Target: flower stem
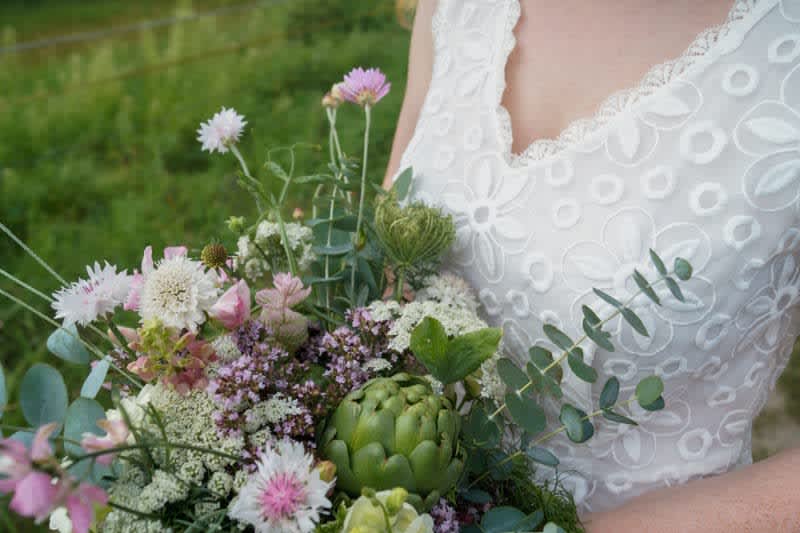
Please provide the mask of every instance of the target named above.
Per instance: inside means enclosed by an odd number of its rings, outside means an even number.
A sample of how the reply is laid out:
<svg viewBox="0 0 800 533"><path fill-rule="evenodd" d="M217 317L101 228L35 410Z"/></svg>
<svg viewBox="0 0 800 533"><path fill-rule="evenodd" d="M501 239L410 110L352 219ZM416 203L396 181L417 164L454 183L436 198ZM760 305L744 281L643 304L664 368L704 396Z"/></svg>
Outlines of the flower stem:
<svg viewBox="0 0 800 533"><path fill-rule="evenodd" d="M0 222L0 231L4 232L9 237L46 270L57 280L64 286L68 285L67 281L62 277L48 264L42 259L20 239L6 226Z"/></svg>
<svg viewBox="0 0 800 533"><path fill-rule="evenodd" d="M364 105L365 117L365 122L364 141L362 163L362 170L360 186L360 191L357 220L354 245L357 246L360 239L362 229L364 214L364 207L366 192L367 170L369 142L369 138L371 123L371 105ZM351 294L355 295L355 287L356 265L351 266Z"/></svg>

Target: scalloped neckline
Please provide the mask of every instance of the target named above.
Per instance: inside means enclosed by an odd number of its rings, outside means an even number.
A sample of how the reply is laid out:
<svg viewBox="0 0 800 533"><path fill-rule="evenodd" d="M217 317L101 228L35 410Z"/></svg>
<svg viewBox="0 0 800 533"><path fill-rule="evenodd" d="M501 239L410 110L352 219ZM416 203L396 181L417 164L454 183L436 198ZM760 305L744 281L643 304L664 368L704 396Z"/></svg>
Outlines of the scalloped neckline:
<svg viewBox="0 0 800 533"><path fill-rule="evenodd" d="M705 66L706 60L719 53L718 46L733 30L749 21L750 17L763 11L756 8L770 7L779 0L735 0L724 22L701 31L681 56L653 66L641 79L638 85L612 93L606 98L593 115L572 120L556 137L535 138L522 153L513 152L513 132L510 114L502 103L503 96L506 86L506 69L510 55L516 46L515 29L521 15L521 0L510 0L503 31L503 41L499 64L500 71L496 74L497 84L497 97L496 118L503 152L513 167L525 167L556 156L587 141L591 136L601 134L605 127L623 112L633 107L646 98L666 88L692 68Z"/></svg>

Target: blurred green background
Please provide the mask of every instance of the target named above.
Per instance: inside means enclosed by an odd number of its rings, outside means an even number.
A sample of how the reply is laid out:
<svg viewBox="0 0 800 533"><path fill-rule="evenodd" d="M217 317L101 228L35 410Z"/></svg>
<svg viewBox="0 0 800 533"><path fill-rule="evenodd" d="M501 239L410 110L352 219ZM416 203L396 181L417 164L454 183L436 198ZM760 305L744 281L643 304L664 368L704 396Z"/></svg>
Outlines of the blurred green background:
<svg viewBox="0 0 800 533"><path fill-rule="evenodd" d="M383 176L404 87L409 32L399 24L392 0L193 0L3 0L0 4L0 219L52 264L66 279L74 279L94 260L106 260L125 267L137 266L145 245L161 246L182 243L198 249L214 237L233 246L222 222L229 216L253 214L251 200L236 186L233 158L200 152L195 129L222 106L235 107L249 122L241 148L250 161L264 161L267 148L301 142L312 145L326 142L327 125L319 103L322 94L349 69L357 65L381 67L395 88L374 112L370 176L377 184ZM39 360L57 364L43 347L50 328L20 307L2 299L0 303L0 358L12 390L27 367ZM756 428L755 451L759 458L800 441L800 357L795 357ZM0 238L0 266L48 293L57 287L56 281L4 238ZM351 153L358 153L362 121L354 105L341 111L343 145ZM325 151L303 147L301 172L321 168L326 162ZM62 364L63 369L76 395L83 374ZM4 279L0 287L24 296ZM0 530L14 526L0 518ZM305 200L297 197L295 205L305 206Z"/></svg>

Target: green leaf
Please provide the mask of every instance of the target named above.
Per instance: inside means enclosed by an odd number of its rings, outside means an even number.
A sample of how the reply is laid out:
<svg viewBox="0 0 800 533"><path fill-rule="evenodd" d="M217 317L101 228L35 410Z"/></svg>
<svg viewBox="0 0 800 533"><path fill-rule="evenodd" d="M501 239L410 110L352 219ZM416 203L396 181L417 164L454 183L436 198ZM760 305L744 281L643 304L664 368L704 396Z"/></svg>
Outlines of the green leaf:
<svg viewBox="0 0 800 533"><path fill-rule="evenodd" d="M90 399L94 399L99 392L106 378L107 373L110 367L110 364L108 360L104 358L96 363L90 372L83 384L80 393L81 397Z"/></svg>
<svg viewBox="0 0 800 533"><path fill-rule="evenodd" d="M554 522L550 522L545 525L545 526L542 532L543 533L566 533L564 529L563 529L555 523Z"/></svg>
<svg viewBox="0 0 800 533"><path fill-rule="evenodd" d="M551 452L545 448L537 446L530 446L527 450L527 454L531 460L537 463L552 467L558 466L560 462L558 458Z"/></svg>
<svg viewBox="0 0 800 533"><path fill-rule="evenodd" d="M582 380L586 382L593 383L597 380L598 374L592 367L588 365L573 351L568 356L568 364L575 375Z"/></svg>
<svg viewBox="0 0 800 533"><path fill-rule="evenodd" d="M646 405L643 405L642 408L648 411L658 411L664 409L665 405L665 401L663 397L659 397L658 399L651 403Z"/></svg>
<svg viewBox="0 0 800 533"><path fill-rule="evenodd" d="M6 405L8 400L6 383L5 376L2 364L0 364L0 420L2 419Z"/></svg>
<svg viewBox="0 0 800 533"><path fill-rule="evenodd" d="M490 509L483 517L481 524L481 530L485 533L511 533L523 531L531 531L537 527L541 522L543 518L543 514L541 510L528 515L516 508L507 506L501 506Z"/></svg>
<svg viewBox="0 0 800 533"><path fill-rule="evenodd" d="M89 353L79 340L78 332L75 325L71 325L62 327L54 331L47 340L46 345L49 351L58 357L70 363L85 365L91 361L91 357Z"/></svg>
<svg viewBox="0 0 800 533"><path fill-rule="evenodd" d="M469 502L478 504L483 505L492 501L492 496L485 491L478 489L470 489L461 494L461 497L465 500Z"/></svg>
<svg viewBox="0 0 800 533"><path fill-rule="evenodd" d="M62 376L56 369L49 365L41 363L36 363L25 373L20 385L20 406L25 419L33 428L52 422L63 422L66 415L68 400L67 389Z"/></svg>
<svg viewBox="0 0 800 533"><path fill-rule="evenodd" d="M333 223L333 228L341 230L347 232L355 232L357 228L357 216L353 215L348 215L346 216L340 217L335 221Z"/></svg>
<svg viewBox="0 0 800 533"><path fill-rule="evenodd" d="M667 270L665 265L663 261L654 250L650 249L649 252L651 261L661 276L667 276Z"/></svg>
<svg viewBox="0 0 800 533"><path fill-rule="evenodd" d="M543 331L550 341L563 350L566 351L570 350L573 346L573 341L562 331L558 328L550 324L545 324L543 327Z"/></svg>
<svg viewBox="0 0 800 533"><path fill-rule="evenodd" d="M684 296L680 288L677 283L674 279L670 277L666 277L665 282L668 288L674 297L681 302L685 302Z"/></svg>
<svg viewBox="0 0 800 533"><path fill-rule="evenodd" d="M411 184L413 176L413 170L411 166L403 170L394 182L391 189L396 192L398 201L403 201L407 197Z"/></svg>
<svg viewBox="0 0 800 533"><path fill-rule="evenodd" d="M445 329L439 321L431 317L424 317L412 331L410 339L410 348L412 352L428 369L431 373L438 371L443 362L447 348L448 338Z"/></svg>
<svg viewBox="0 0 800 533"><path fill-rule="evenodd" d="M463 428L463 436L467 439L471 439L473 444L480 448L490 448L496 446L500 440L500 430L498 426L494 421L489 419L486 410L482 405L478 405L477 407L473 408L467 418Z"/></svg>
<svg viewBox="0 0 800 533"><path fill-rule="evenodd" d="M435 377L445 384L449 384L462 380L480 368L481 364L497 352L502 335L502 330L498 328L485 328L458 336L449 341L446 352L447 372Z"/></svg>
<svg viewBox="0 0 800 533"><path fill-rule="evenodd" d="M615 350L613 343L610 340L611 335L609 333L602 330L589 324L587 320L584 318L583 327L584 331L589 338L602 349L611 352Z"/></svg>
<svg viewBox="0 0 800 533"><path fill-rule="evenodd" d="M677 257L674 261L674 268L675 274L680 280L685 281L689 280L691 278L693 270L691 264L683 258Z"/></svg>
<svg viewBox="0 0 800 533"><path fill-rule="evenodd" d="M554 372L557 368L558 372L563 372L560 366L555 367L545 375L532 363L528 363L526 368L530 379L536 392L547 394L561 400L563 396L563 392L558 381L549 374Z"/></svg>
<svg viewBox="0 0 800 533"><path fill-rule="evenodd" d="M617 401L620 389L620 384L617 377L613 376L607 380L604 386L599 399L599 406L603 409L611 408Z"/></svg>
<svg viewBox="0 0 800 533"><path fill-rule="evenodd" d="M609 304L617 309L621 309L623 306L623 304L612 296L601 290L594 287L593 291L596 295Z"/></svg>
<svg viewBox="0 0 800 533"><path fill-rule="evenodd" d="M353 250L353 246L352 242L348 242L343 244L338 245L326 246L313 246L312 250L316 255L329 256L337 256L347 254Z"/></svg>
<svg viewBox="0 0 800 533"><path fill-rule="evenodd" d="M529 349L530 359L539 370L543 370L553 362L553 356L552 352L540 346L534 346Z"/></svg>
<svg viewBox="0 0 800 533"><path fill-rule="evenodd" d="M567 435L574 443L583 443L593 436L594 432L594 428L591 422L586 418L587 414L583 411L569 404L563 404L559 419L565 427Z"/></svg>
<svg viewBox="0 0 800 533"><path fill-rule="evenodd" d="M523 371L513 362L509 359L503 358L498 361L496 366L497 372L500 377L509 389L515 391L519 390L528 384L529 380Z"/></svg>
<svg viewBox="0 0 800 533"><path fill-rule="evenodd" d="M582 311L585 319L591 326L595 326L601 322L600 318L591 308L586 305L582 305Z"/></svg>
<svg viewBox="0 0 800 533"><path fill-rule="evenodd" d="M533 435L540 433L546 426L546 417L544 412L534 399L526 395L513 392L509 392L505 397L505 402L512 419L520 428Z"/></svg>
<svg viewBox="0 0 800 533"><path fill-rule="evenodd" d="M290 179L288 175L284 169L277 163L273 161L267 161L264 166L269 171L277 177L283 181L287 181Z"/></svg>
<svg viewBox="0 0 800 533"><path fill-rule="evenodd" d="M620 309L620 311L623 317L631 326L636 332L645 337L649 337L649 333L643 322L641 320L636 313L629 308L624 307Z"/></svg>
<svg viewBox="0 0 800 533"><path fill-rule="evenodd" d="M638 426L637 422L623 415L617 413L608 409L603 409L603 417L613 422L631 425Z"/></svg>
<svg viewBox="0 0 800 533"><path fill-rule="evenodd" d="M647 280L638 270L634 270L633 277L634 280L641 291L656 304L660 306L660 300L656 293L650 284Z"/></svg>
<svg viewBox="0 0 800 533"><path fill-rule="evenodd" d="M106 418L104 410L100 404L93 399L83 398L77 398L69 407L66 412L66 417L64 431L64 438L80 442L84 433L93 433L97 435L103 435L106 433L96 425L96 422ZM74 456L84 453L81 446L67 441L65 444L65 449L67 453Z"/></svg>
<svg viewBox="0 0 800 533"><path fill-rule="evenodd" d="M636 394L637 400L642 407L652 404L657 401L663 392L664 388L663 381L657 376L652 375L645 378L639 382L636 388Z"/></svg>
<svg viewBox="0 0 800 533"><path fill-rule="evenodd" d="M339 273L328 278L311 276L302 278L304 286L321 285L319 284L335 283L343 280L345 277L343 273Z"/></svg>

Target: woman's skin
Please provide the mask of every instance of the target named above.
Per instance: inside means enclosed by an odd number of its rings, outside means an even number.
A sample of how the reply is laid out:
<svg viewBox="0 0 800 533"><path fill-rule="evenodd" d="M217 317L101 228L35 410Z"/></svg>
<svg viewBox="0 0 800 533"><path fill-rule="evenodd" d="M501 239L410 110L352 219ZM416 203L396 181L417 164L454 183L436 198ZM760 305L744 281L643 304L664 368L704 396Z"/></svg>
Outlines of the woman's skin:
<svg viewBox="0 0 800 533"><path fill-rule="evenodd" d="M618 90L633 87L652 66L680 55L700 31L724 21L733 0L558 0L522 0L522 16L516 29L517 43L506 68L507 88L502 101L512 117L515 153L520 153L535 139L556 137L573 120L590 116L607 97ZM625 532L674 533L800 532L800 450L790 450L738 471L651 492L629 502L616 510L585 517L587 533ZM384 184L387 189L398 169L400 158L413 134L430 81L433 57L431 21L437 0L419 0L411 42L407 87Z"/></svg>

